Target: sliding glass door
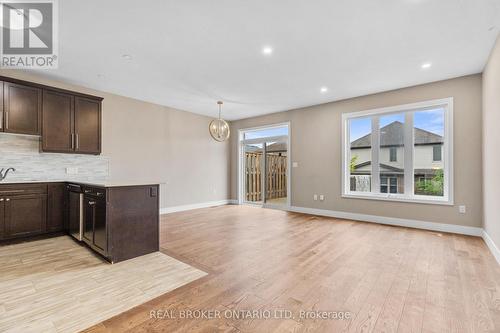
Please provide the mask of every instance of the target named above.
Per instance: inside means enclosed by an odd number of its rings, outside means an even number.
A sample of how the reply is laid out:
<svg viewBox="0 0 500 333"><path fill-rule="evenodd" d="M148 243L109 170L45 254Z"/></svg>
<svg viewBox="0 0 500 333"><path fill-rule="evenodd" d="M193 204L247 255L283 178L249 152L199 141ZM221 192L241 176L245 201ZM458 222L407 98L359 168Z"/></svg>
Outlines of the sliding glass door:
<svg viewBox="0 0 500 333"><path fill-rule="evenodd" d="M288 165L288 156L287 141L280 142L266 142L265 176L265 188L266 190L264 200L265 203L275 205L287 205L287 185L288 181L287 177Z"/></svg>
<svg viewBox="0 0 500 333"><path fill-rule="evenodd" d="M289 205L289 178L288 127L284 128L278 128L274 127L257 130L253 130L240 134L241 154L241 163L240 202L270 206L285 206ZM269 136L272 134L285 134L287 135Z"/></svg>

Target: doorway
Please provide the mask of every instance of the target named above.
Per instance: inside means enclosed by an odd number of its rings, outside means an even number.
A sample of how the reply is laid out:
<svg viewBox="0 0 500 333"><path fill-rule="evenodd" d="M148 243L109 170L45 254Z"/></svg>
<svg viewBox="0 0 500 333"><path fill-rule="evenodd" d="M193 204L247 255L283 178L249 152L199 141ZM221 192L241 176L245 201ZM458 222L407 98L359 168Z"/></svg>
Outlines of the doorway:
<svg viewBox="0 0 500 333"><path fill-rule="evenodd" d="M290 147L289 123L241 130L240 131L240 169L240 190L239 203L252 204L272 208L280 208L282 209L290 207L290 184L289 180L290 168Z"/></svg>

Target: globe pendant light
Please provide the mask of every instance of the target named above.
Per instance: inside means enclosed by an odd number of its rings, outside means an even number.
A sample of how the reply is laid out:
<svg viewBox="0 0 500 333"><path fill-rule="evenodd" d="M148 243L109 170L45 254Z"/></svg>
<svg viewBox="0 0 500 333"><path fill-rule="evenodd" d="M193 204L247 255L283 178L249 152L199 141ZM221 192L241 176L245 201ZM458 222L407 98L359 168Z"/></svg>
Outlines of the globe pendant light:
<svg viewBox="0 0 500 333"><path fill-rule="evenodd" d="M218 119L215 119L210 122L209 127L209 131L214 140L219 141L217 142L222 142L228 139L230 135L230 130L229 126L227 122L221 118L221 108L223 104L223 102L222 101L218 101L219 115Z"/></svg>

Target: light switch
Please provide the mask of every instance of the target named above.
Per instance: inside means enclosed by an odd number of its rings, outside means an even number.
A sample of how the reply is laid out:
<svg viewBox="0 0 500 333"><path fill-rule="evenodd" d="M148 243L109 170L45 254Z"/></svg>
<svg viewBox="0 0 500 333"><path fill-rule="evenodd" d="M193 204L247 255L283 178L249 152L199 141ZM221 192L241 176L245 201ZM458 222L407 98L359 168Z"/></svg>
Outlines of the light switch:
<svg viewBox="0 0 500 333"><path fill-rule="evenodd" d="M324 195L320 195L319 197L320 201L324 201L325 198Z"/></svg>
<svg viewBox="0 0 500 333"><path fill-rule="evenodd" d="M459 208L459 213L464 214L466 213L466 206L464 205L460 205Z"/></svg>
<svg viewBox="0 0 500 333"><path fill-rule="evenodd" d="M293 168L297 168L298 166L298 162L293 162L292 165Z"/></svg>
<svg viewBox="0 0 500 333"><path fill-rule="evenodd" d="M316 194L313 195L313 200L316 201L318 200L318 195Z"/></svg>

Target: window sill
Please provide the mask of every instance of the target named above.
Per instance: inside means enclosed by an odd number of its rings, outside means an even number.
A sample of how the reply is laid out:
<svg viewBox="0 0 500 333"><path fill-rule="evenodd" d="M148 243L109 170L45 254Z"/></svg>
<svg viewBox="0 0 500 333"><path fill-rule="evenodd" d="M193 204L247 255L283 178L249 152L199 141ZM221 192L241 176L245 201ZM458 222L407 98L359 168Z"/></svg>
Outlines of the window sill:
<svg viewBox="0 0 500 333"><path fill-rule="evenodd" d="M422 196L418 196L411 198L404 197L395 195L388 196L384 195L373 195L375 194L369 195L357 194L350 193L346 194L342 194L342 198L357 199L372 200L385 201L402 202L406 203L427 204L436 205L453 206L454 204L452 200L442 199L432 199L422 198Z"/></svg>

